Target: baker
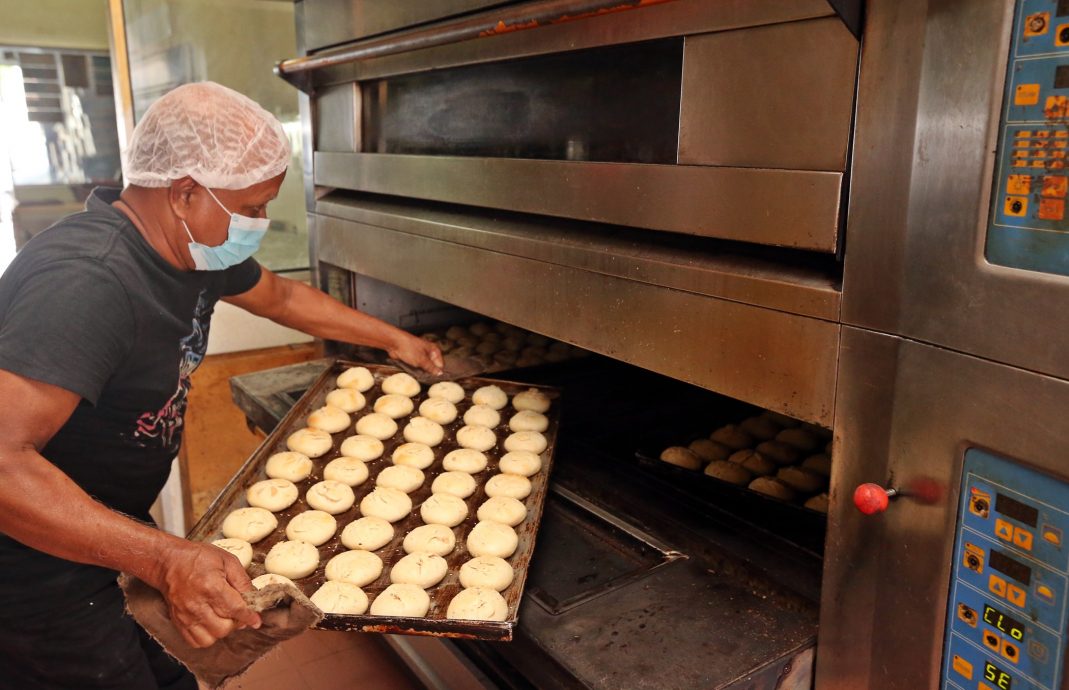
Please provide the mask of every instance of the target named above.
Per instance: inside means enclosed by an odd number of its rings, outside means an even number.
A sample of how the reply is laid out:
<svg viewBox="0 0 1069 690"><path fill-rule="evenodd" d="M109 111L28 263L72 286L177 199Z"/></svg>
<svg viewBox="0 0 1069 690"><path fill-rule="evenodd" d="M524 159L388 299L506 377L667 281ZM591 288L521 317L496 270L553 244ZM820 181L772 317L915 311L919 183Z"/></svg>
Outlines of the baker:
<svg viewBox="0 0 1069 690"><path fill-rule="evenodd" d="M290 144L278 120L251 100L215 83L180 86L152 104L132 134L124 170L128 186L122 190L95 189L82 213L71 216L35 238L19 253L0 281L0 688L196 689L194 677L166 655L124 611L116 571L131 573L157 588L167 600L172 620L189 643L205 648L236 629L261 624L240 596L252 586L236 558L222 549L173 537L153 527L148 511L163 486L180 445L191 375L205 355L211 315L219 299L278 323L323 338L376 347L413 366L439 374L443 361L436 346L344 305L307 285L277 276L251 259L267 228L267 204L277 196L290 158Z"/></svg>

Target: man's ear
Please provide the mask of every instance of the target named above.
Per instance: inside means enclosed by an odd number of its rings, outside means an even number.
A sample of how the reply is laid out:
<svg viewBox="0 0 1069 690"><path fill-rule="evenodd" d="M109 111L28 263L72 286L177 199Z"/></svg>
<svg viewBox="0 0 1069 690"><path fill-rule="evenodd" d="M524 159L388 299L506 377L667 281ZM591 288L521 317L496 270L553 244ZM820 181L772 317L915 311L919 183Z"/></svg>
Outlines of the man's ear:
<svg viewBox="0 0 1069 690"><path fill-rule="evenodd" d="M173 211L178 218L184 220L188 217L190 213L192 194L198 185L189 175L180 179L172 181L169 187L168 200Z"/></svg>

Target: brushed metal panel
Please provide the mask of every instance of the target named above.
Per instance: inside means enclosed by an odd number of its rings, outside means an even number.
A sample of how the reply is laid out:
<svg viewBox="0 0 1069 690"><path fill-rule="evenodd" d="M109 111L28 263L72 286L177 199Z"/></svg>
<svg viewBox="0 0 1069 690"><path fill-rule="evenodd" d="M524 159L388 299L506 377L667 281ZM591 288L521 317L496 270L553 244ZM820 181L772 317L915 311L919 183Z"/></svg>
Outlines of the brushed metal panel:
<svg viewBox="0 0 1069 690"><path fill-rule="evenodd" d="M1069 379L1069 279L990 265L983 255L1013 5L1002 0L980 0L964 3L947 0L877 0L868 4L867 31L861 65L844 279L844 321L863 327L893 333Z"/></svg>
<svg viewBox="0 0 1069 690"><path fill-rule="evenodd" d="M825 426L831 425L839 326L832 323L645 284L527 258L503 254L320 215L317 220L319 258L355 272L382 280L696 385Z"/></svg>
<svg viewBox="0 0 1069 690"><path fill-rule="evenodd" d="M817 664L817 687L823 690L909 690L938 687L962 461L966 448L980 447L1065 478L1065 454L1069 444L1069 382L900 338L843 327L835 430L836 456L833 470ZM854 488L863 481L933 490L934 501L924 501L906 495L895 500L883 515L863 516L850 501Z"/></svg>
<svg viewBox="0 0 1069 690"><path fill-rule="evenodd" d="M680 128L679 163L689 164L845 171L857 68L858 42L837 17L821 19L688 37L685 42Z"/></svg>
<svg viewBox="0 0 1069 690"><path fill-rule="evenodd" d="M362 92L357 83L351 83L323 88L317 91L314 103L315 120L316 150L349 153L354 153L362 150L361 135L361 109Z"/></svg>
<svg viewBox="0 0 1069 690"><path fill-rule="evenodd" d="M837 322L841 297L834 271L788 264L769 258L744 255L721 249L704 249L655 242L657 235L570 221L549 221L525 217L426 207L384 200L327 195L316 202L316 213L505 254L511 254L588 271Z"/></svg>
<svg viewBox="0 0 1069 690"><path fill-rule="evenodd" d="M836 248L842 173L736 168L422 156L378 154L315 153L315 180L318 185L555 216L833 253Z"/></svg>

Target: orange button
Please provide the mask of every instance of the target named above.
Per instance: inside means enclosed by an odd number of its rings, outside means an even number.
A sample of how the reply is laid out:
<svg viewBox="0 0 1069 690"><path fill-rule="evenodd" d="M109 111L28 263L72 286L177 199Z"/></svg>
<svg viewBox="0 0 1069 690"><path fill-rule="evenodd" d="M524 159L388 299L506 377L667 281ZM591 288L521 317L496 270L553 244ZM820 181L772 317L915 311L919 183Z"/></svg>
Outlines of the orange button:
<svg viewBox="0 0 1069 690"><path fill-rule="evenodd" d="M1028 160L1024 158L1014 158L1012 161L1012 167L1023 168L1028 167Z"/></svg>
<svg viewBox="0 0 1069 690"><path fill-rule="evenodd" d="M1000 652L1001 646L1001 640L997 634L989 630L983 632L982 639L984 646L994 651L996 654Z"/></svg>
<svg viewBox="0 0 1069 690"><path fill-rule="evenodd" d="M1059 548L1061 547L1062 539L1061 531L1048 525L1043 526L1043 539L1052 545Z"/></svg>
<svg viewBox="0 0 1069 690"><path fill-rule="evenodd" d="M1001 651L1001 655L1015 664L1018 663L1020 654L1019 649L1016 645L1008 641L1004 640L1002 643Z"/></svg>
<svg viewBox="0 0 1069 690"><path fill-rule="evenodd" d="M1045 197L1060 198L1065 198L1069 189L1069 178L1063 175L1048 175L1042 177L1041 195ZM1030 177L1028 176L1017 176L1011 175L1010 178L1017 177ZM1027 194L1027 192L1010 192L1013 193L1023 193Z"/></svg>
<svg viewBox="0 0 1069 690"><path fill-rule="evenodd" d="M1049 604L1053 604L1055 597L1054 590L1046 584L1037 584L1036 589L1036 596L1042 601Z"/></svg>
<svg viewBox="0 0 1069 690"><path fill-rule="evenodd" d="M1012 584L1008 584L1006 598L1012 603L1021 608L1025 608L1027 596L1024 590Z"/></svg>
<svg viewBox="0 0 1069 690"><path fill-rule="evenodd" d="M989 590L999 596L1005 598L1006 594L1006 587L1008 583L997 575L991 574L989 578Z"/></svg>
<svg viewBox="0 0 1069 690"><path fill-rule="evenodd" d="M1013 535L1013 543L1017 546L1025 550L1031 550L1033 543L1033 536L1030 531L1020 528L1015 528ZM1060 202L1062 215L1064 215L1064 202ZM1043 218L1043 204L1041 201L1041 206L1040 217Z"/></svg>
<svg viewBox="0 0 1069 690"><path fill-rule="evenodd" d="M1029 138L1032 136L1032 132L1029 130L1019 130L1013 135L1017 138Z"/></svg>
<svg viewBox="0 0 1069 690"><path fill-rule="evenodd" d="M1012 542L1013 536L1013 525L1005 520L998 518L995 522L995 534L1000 538L1008 542Z"/></svg>
<svg viewBox="0 0 1069 690"><path fill-rule="evenodd" d="M1019 84L1015 90L1015 105L1024 106L1030 106L1038 104L1040 93L1040 84Z"/></svg>
<svg viewBox="0 0 1069 690"><path fill-rule="evenodd" d="M1069 26L1064 24L1059 26L1054 36L1054 42L1056 46L1064 46L1069 45L1069 41L1063 40L1063 30Z"/></svg>
<svg viewBox="0 0 1069 690"><path fill-rule="evenodd" d="M1032 176L1024 174L1010 174L1007 179L1007 193L1019 195L1027 195L1031 188ZM985 500L990 506L990 500L986 493L973 497L972 501ZM1051 176L1044 176L1044 189L1046 185L1046 180ZM979 511L973 510L974 514Z"/></svg>
<svg viewBox="0 0 1069 690"><path fill-rule="evenodd" d="M1013 217L1023 217L1027 215L1028 205L1028 199L1024 196L1008 196L1005 198L1004 209L1005 215ZM1004 538L1008 540L1012 539L1012 526L1009 535Z"/></svg>
<svg viewBox="0 0 1069 690"><path fill-rule="evenodd" d="M1037 216L1040 219L1058 221L1063 220L1065 216L1065 201L1061 199L1050 199L1044 198L1040 200ZM1027 533L1027 547L1022 544L1017 544L1026 549L1031 549L1032 537L1031 533ZM1020 530L1014 532L1014 542L1017 543L1017 533Z"/></svg>
<svg viewBox="0 0 1069 690"><path fill-rule="evenodd" d="M1024 37L1032 37L1045 34L1049 30L1050 12L1037 12L1026 17L1024 24Z"/></svg>
<svg viewBox="0 0 1069 690"><path fill-rule="evenodd" d="M1069 113L1069 97L1057 95L1055 96L1048 96L1045 102L1044 111L1044 116L1048 119L1054 119L1061 120L1066 118ZM1041 131L1039 135L1044 134Z"/></svg>
<svg viewBox="0 0 1069 690"><path fill-rule="evenodd" d="M972 664L960 656L954 655L952 662L952 667L956 672L968 680L971 680L973 676L973 668Z"/></svg>

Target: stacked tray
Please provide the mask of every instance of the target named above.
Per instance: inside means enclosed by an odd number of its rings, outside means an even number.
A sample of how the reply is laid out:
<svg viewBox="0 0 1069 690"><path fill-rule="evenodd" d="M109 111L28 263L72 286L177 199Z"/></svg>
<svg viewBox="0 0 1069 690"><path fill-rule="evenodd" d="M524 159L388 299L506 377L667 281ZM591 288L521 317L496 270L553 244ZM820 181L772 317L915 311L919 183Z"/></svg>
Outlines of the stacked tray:
<svg viewBox="0 0 1069 690"><path fill-rule="evenodd" d="M508 404L500 411L501 422L493 430L498 442L486 452L487 468L472 475L476 484L475 492L465 500L469 515L452 530L456 538L456 547L444 557L449 568L443 580L426 590L430 597L429 613L422 617L380 616L369 612L359 615L328 614L318 626L325 629L415 634L494 640L511 639L544 504L559 421L559 393L556 389L473 377L456 381L464 390L465 398L456 404L458 419L444 426L444 440L433 448L435 461L423 471L425 478L421 486L409 493L413 510L393 524L394 535L391 541L373 552L383 560L382 575L362 588L373 606L376 597L391 584L390 569L406 554L401 544L408 533L424 524L419 507L431 496L431 485L443 470L443 457L459 447L456 436L471 405L473 392L484 386L497 386L508 395ZM550 399L547 428L543 433L548 445L541 456L541 469L530 477L531 492L522 502L528 515L514 528L519 542L513 554L506 559L515 572L511 584L501 592L507 606L505 621L450 619L445 616L450 602L463 589L457 573L470 558L465 539L478 521L477 510L487 499L486 483L499 472L499 461L505 453L504 442L510 434L509 419L517 412L513 407L514 395L534 387ZM265 467L272 454L288 451L287 438L306 425L310 413L324 406L327 394L335 389L338 376L350 368L362 366L371 372L375 383L363 393L367 406L351 414L351 421L344 431L331 434L331 449L313 460L313 469L307 478L297 482L298 498L292 505L274 513L279 525L269 534L253 544L253 556L247 572L253 579L265 573L265 557L274 545L286 540L286 526L295 515L310 509L306 497L308 490L323 479L325 465L340 456L342 441L355 434L354 424L374 410L375 403L383 394L381 382L399 371L390 367L337 361L323 373L230 482L190 534L191 539L211 542L223 538L222 523L232 511L249 506L245 492L254 484L267 478ZM402 430L427 398L428 386L423 385L413 400L414 412L397 420L398 432L383 441L384 451L380 457L366 462L370 477L353 488L355 504L334 516L338 525L333 537L318 548L319 562L314 572L293 582L310 597L326 582L325 567L330 558L348 550L339 539L346 525L361 517L360 500L375 488L380 471L395 464L390 460L394 450L406 442Z"/></svg>

